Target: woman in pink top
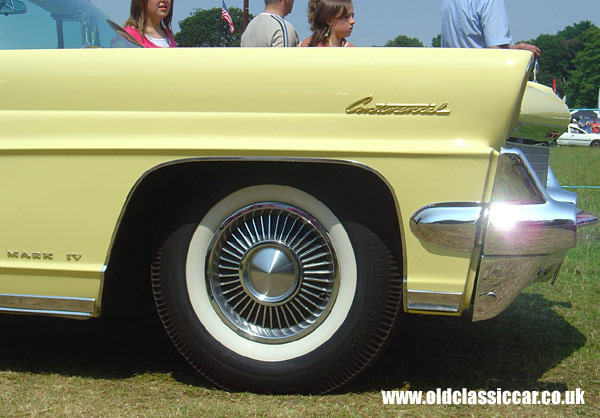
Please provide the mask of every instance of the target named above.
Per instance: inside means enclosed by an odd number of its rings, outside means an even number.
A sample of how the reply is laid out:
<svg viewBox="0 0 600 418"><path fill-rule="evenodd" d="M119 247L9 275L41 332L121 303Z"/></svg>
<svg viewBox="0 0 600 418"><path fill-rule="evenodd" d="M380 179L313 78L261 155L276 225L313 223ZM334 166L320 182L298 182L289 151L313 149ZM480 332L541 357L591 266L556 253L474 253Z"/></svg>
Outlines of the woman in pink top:
<svg viewBox="0 0 600 418"><path fill-rule="evenodd" d="M354 18L354 10L351 0L310 0L308 7L308 18L313 34L302 42L299 46L322 47L354 47L346 39L352 32L355 21Z"/></svg>
<svg viewBox="0 0 600 418"><path fill-rule="evenodd" d="M140 43L144 47L150 48L167 47L177 47L176 43L173 37L171 27L171 23L173 12L173 4L174 0L131 0L130 16L125 25L124 29Z"/></svg>

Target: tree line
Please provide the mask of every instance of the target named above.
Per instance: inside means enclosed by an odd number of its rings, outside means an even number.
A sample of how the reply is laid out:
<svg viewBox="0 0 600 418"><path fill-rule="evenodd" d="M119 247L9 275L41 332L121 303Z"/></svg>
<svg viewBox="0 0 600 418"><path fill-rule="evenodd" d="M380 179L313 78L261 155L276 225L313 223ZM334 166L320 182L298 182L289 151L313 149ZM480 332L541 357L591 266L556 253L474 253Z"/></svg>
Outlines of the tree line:
<svg viewBox="0 0 600 418"><path fill-rule="evenodd" d="M598 90L600 86L600 29L589 21L583 21L566 27L555 35L543 34L526 42L537 46L542 50L537 78L540 83L551 86L556 79L557 94L561 97L566 97L567 105L572 108L596 108L598 101ZM221 8L203 9L195 9L191 15L179 22L180 30L174 37L180 47L235 47L241 45L242 9L233 7L229 11L236 29L235 33L230 33L228 25L221 19ZM424 47L423 43L418 39L400 35L386 42L385 47ZM432 47L441 47L441 35L436 35L431 42Z"/></svg>
<svg viewBox="0 0 600 418"><path fill-rule="evenodd" d="M566 94L567 104L570 108L596 108L598 104L598 90L600 86L600 29L589 21L583 21L566 27L555 35L544 34L527 42L538 46L542 51L539 61L540 69L538 75L538 81L543 84L551 86L556 78L557 93L563 98Z"/></svg>

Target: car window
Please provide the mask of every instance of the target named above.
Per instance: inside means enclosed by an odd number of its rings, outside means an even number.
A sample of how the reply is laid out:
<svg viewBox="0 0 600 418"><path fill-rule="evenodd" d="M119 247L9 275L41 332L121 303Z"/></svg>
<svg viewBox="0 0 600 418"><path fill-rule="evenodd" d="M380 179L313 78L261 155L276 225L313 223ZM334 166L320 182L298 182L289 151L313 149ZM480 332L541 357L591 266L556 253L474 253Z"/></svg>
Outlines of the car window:
<svg viewBox="0 0 600 418"><path fill-rule="evenodd" d="M572 126L570 126L569 129L569 133L574 134L585 134L585 132L579 128Z"/></svg>
<svg viewBox="0 0 600 418"><path fill-rule="evenodd" d="M98 10L88 0L0 0L0 49L50 49L100 47L132 47L133 45L121 38L111 27L108 22L108 17Z"/></svg>

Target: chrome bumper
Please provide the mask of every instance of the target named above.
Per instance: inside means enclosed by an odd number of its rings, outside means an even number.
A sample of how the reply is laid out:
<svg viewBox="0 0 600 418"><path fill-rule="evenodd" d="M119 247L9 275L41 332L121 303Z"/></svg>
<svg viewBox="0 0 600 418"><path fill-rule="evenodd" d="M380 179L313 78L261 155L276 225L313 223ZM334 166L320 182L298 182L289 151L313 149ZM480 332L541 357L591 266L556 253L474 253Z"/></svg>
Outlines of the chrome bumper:
<svg viewBox="0 0 600 418"><path fill-rule="evenodd" d="M481 250L481 257L477 271L476 286L473 301L473 320L478 321L493 318L507 308L525 287L535 281L554 280L568 249L576 245L577 228L597 223L597 218L576 208L577 198L576 194L561 189L550 168L545 188L522 151L515 149L503 149L500 157L496 179L490 204L475 202L461 202L439 203L422 208L413 215L410 222L412 232L421 240L440 247L463 251Z"/></svg>

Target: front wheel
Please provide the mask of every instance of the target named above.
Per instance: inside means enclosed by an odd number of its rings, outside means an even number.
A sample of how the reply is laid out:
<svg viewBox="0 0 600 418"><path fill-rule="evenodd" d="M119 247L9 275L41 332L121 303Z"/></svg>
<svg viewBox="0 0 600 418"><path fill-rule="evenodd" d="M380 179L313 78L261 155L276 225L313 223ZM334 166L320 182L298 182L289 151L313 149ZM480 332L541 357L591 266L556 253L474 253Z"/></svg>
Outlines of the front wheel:
<svg viewBox="0 0 600 418"><path fill-rule="evenodd" d="M590 146L593 147L600 147L600 140L595 140L591 142Z"/></svg>
<svg viewBox="0 0 600 418"><path fill-rule="evenodd" d="M398 316L401 298L401 279L389 250L376 235L360 223L340 221L330 208L315 197L296 188L278 185L261 185L242 189L228 195L207 210L199 204L177 214L159 248L153 268L153 287L158 311L164 325L178 349L195 368L214 383L227 388L267 392L292 392L321 393L337 388L355 376L373 360L384 344Z"/></svg>

